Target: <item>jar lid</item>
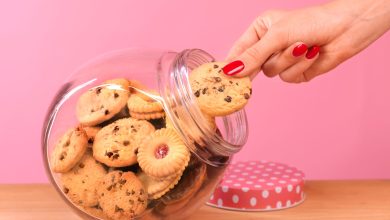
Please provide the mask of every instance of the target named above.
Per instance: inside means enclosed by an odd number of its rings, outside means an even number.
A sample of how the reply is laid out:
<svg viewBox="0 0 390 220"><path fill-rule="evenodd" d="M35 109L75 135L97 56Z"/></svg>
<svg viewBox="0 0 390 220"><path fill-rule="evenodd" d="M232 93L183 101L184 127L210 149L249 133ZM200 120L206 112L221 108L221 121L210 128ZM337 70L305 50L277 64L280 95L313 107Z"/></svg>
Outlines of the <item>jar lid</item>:
<svg viewBox="0 0 390 220"><path fill-rule="evenodd" d="M296 168L280 163L264 161L238 161L229 165L222 180L219 185L215 190L207 204L215 207L233 210L244 211L262 211L283 209L295 206L301 203L305 199L304 186L304 173Z"/></svg>

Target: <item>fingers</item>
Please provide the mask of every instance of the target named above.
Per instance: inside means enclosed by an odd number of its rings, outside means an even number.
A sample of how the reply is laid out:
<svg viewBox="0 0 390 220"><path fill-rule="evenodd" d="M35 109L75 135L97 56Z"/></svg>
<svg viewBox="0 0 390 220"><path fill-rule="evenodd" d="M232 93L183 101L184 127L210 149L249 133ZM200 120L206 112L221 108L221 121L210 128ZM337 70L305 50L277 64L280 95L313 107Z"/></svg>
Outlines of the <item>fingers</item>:
<svg viewBox="0 0 390 220"><path fill-rule="evenodd" d="M274 10L266 12L262 15L256 18L249 27L234 44L230 51L229 51L228 55L226 59L228 61L233 61L235 57L236 57L243 53L247 49L249 48L261 39L274 22L282 15L280 14L286 13L283 11Z"/></svg>
<svg viewBox="0 0 390 220"><path fill-rule="evenodd" d="M267 59L275 53L282 50L288 46L288 41L287 36L285 32L275 31L268 31L263 37L262 39L247 49L241 54L234 59L240 61L244 64L244 69L240 72L234 75L238 77L247 76L251 74L254 74L260 71L262 66Z"/></svg>
<svg viewBox="0 0 390 220"><path fill-rule="evenodd" d="M265 75L269 77L273 77L279 74L291 66L298 62L299 62L304 59L304 54L306 54L308 48L307 48L306 44L305 44L301 42L297 42L292 45L286 49L282 52L275 55L268 59L264 64L262 70Z"/></svg>
<svg viewBox="0 0 390 220"><path fill-rule="evenodd" d="M305 82L309 80L305 74L306 71L315 63L319 56L319 53L320 47L316 46L312 46L314 47L309 48L306 54L300 60L300 61L286 69L280 73L279 72L279 76L283 81L292 83L296 83Z"/></svg>

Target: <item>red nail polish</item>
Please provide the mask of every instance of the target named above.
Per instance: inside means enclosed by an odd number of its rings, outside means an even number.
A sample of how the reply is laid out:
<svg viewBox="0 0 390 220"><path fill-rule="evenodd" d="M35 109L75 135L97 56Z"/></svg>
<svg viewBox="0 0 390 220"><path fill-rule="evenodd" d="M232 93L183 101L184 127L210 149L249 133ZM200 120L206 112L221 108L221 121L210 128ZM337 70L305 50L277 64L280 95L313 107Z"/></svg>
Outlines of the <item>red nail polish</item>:
<svg viewBox="0 0 390 220"><path fill-rule="evenodd" d="M315 57L319 52L320 51L320 47L318 46L314 46L310 48L309 49L307 53L306 52L306 57L307 59L311 59Z"/></svg>
<svg viewBox="0 0 390 220"><path fill-rule="evenodd" d="M225 65L222 69L222 70L224 73L225 74L231 76L235 75L239 73L243 70L245 66L243 62L239 60L237 60Z"/></svg>
<svg viewBox="0 0 390 220"><path fill-rule="evenodd" d="M304 54L307 50L307 45L302 43L302 44L297 45L293 50L292 54L294 55L292 56L298 57Z"/></svg>

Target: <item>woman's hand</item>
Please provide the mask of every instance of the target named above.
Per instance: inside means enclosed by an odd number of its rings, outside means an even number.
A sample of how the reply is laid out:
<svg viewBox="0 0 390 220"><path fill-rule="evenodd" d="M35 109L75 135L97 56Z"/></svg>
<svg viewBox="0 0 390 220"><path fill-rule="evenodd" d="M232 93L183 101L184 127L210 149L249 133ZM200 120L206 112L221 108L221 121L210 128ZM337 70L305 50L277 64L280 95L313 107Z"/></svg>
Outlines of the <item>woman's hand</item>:
<svg viewBox="0 0 390 220"><path fill-rule="evenodd" d="M334 68L341 63L361 51L378 38L390 28L390 0L338 0L325 5L290 11L270 11L263 14L254 21L249 28L233 46L228 56L229 61L235 61L223 68L224 72L229 75L245 76L249 75L253 78L261 69L266 76L272 77L279 75L283 81L297 83L307 81Z"/></svg>

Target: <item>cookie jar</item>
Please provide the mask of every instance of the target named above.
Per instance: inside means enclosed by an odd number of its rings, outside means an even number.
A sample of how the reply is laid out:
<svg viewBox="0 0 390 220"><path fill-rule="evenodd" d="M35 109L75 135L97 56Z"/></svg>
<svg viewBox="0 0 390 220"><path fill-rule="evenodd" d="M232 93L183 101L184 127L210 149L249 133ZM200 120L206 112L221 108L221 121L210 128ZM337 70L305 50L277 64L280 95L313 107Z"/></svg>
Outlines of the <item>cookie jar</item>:
<svg viewBox="0 0 390 220"><path fill-rule="evenodd" d="M76 70L57 92L48 110L42 133L42 151L47 174L53 186L66 203L83 219L186 219L207 201L220 180L233 155L239 151L246 141L248 131L245 111L241 110L226 116L215 118L217 124L210 123L210 118L200 111L190 86L188 74L201 64L214 61L211 55L201 49L189 49L179 52L152 50L125 49L108 53L91 60ZM157 103L161 108L156 107L153 111L137 113L130 108L129 99L134 94L142 98L142 102ZM152 136L160 141L156 149L148 154L148 150L140 151L146 140L154 140ZM128 124L132 117L144 117L143 124L137 124L138 131ZM187 159L182 159L183 155L170 144L184 146L188 152ZM112 151L100 152L102 143L109 147L114 146ZM134 157L131 163L121 161L122 157L130 158ZM146 170L157 175L145 176ZM120 142L120 146L116 151L114 145ZM146 110L143 105L137 109ZM149 126L155 133L149 132ZM163 164L160 159L166 157ZM62 152L57 152L58 145ZM95 108L85 110L91 106ZM125 130L125 136L121 130Z"/></svg>

